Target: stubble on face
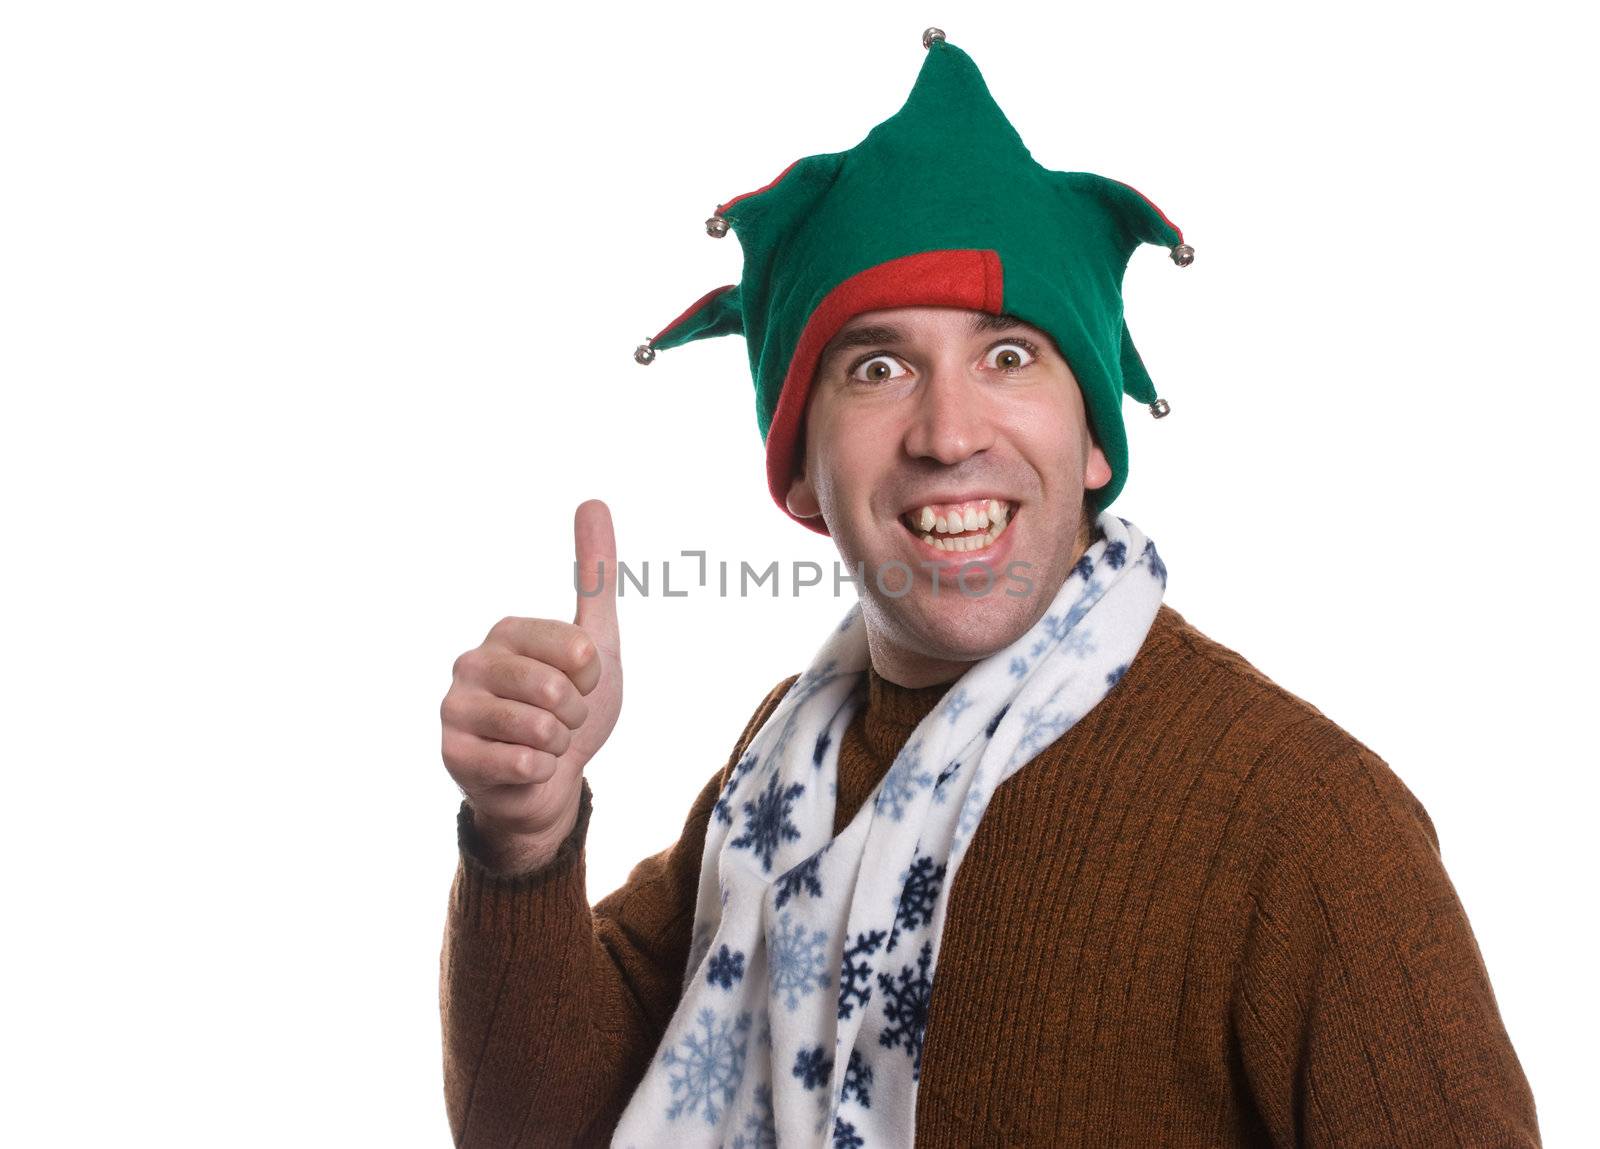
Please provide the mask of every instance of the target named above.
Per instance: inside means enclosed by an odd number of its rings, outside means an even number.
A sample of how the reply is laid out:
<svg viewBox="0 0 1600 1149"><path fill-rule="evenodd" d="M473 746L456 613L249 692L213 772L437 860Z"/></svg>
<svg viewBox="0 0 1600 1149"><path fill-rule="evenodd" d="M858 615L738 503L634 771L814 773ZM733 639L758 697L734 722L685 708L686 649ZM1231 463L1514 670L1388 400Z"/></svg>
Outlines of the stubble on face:
<svg viewBox="0 0 1600 1149"><path fill-rule="evenodd" d="M848 568L866 574L858 587L874 665L885 677L908 686L957 679L973 662L1009 645L1039 620L1095 534L1084 466L1097 453L1075 378L1049 336L1023 323L1014 326L1042 347L1027 376L1004 380L978 367L960 381L966 392L945 390L947 404L958 394L972 396L971 406L959 418L969 451L918 438L912 408L916 389L908 382L903 391L854 387L820 375L809 398L801 444L802 471L817 477L810 491ZM1006 579L1003 559L986 594L965 594L947 579L935 590L930 570L919 571L907 591L904 571L890 565L927 554L896 516L908 500L928 490L1000 490L1020 500L1010 557L1023 562L1029 593ZM964 316L976 314L944 309L906 309L878 314L878 321L911 319L915 335L899 354L928 365L943 352L942 369L961 369L969 349L1005 343L1005 334L967 335ZM928 311L946 313L917 327ZM881 587L874 576L884 569Z"/></svg>

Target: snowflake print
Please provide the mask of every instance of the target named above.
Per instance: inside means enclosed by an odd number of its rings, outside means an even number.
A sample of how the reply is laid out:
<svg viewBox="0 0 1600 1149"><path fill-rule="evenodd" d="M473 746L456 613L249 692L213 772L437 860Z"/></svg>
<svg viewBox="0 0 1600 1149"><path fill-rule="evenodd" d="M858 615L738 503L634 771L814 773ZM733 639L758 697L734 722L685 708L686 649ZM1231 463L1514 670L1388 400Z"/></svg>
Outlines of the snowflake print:
<svg viewBox="0 0 1600 1149"><path fill-rule="evenodd" d="M840 1020L852 1018L855 1004L865 1006L871 996L870 979L872 971L870 962L863 960L858 963L855 959L869 957L874 954L887 936L887 931L873 930L868 933L858 934L857 939L844 950L841 967L837 1016Z"/></svg>
<svg viewBox="0 0 1600 1149"><path fill-rule="evenodd" d="M820 769L823 763L826 752L831 743L831 736L829 730L825 728L819 735L813 750L813 766Z"/></svg>
<svg viewBox="0 0 1600 1149"><path fill-rule="evenodd" d="M1120 681L1128 668L1128 664L1124 663L1116 667L1106 675L1106 681L1108 686L1114 686Z"/></svg>
<svg viewBox="0 0 1600 1149"><path fill-rule="evenodd" d="M912 866L900 875L903 885L895 919L885 951L892 952L895 948L902 929L911 930L923 924L932 924L934 906L938 897L947 868L947 864L934 865L934 857L925 855L916 858Z"/></svg>
<svg viewBox="0 0 1600 1149"><path fill-rule="evenodd" d="M764 871L771 871L773 856L783 840L798 840L801 836L800 831L789 819L793 803L805 790L805 784L795 783L781 789L777 770L773 770L766 788L754 802L745 802L742 807L748 816L744 833L727 844L733 847L750 848L762 861Z"/></svg>
<svg viewBox="0 0 1600 1149"><path fill-rule="evenodd" d="M805 1089L810 1090L827 1083L833 1070L834 1058L826 1057L824 1049L820 1044L808 1050L803 1049L797 1054L796 1061L792 1071L794 1077L801 1079Z"/></svg>
<svg viewBox="0 0 1600 1149"><path fill-rule="evenodd" d="M841 1092L841 1101L855 1099L864 1108L871 1108L869 1089L873 1081L873 1069L861 1055L859 1051L852 1049L847 1066Z"/></svg>
<svg viewBox="0 0 1600 1149"><path fill-rule="evenodd" d="M907 1053L912 1058L914 1079L920 1079L920 1066L932 986L929 970L932 960L932 940L924 942L916 968L904 965L897 976L879 973L877 981L885 996L884 1017L888 1023L879 1036L880 1044L894 1049L903 1042Z"/></svg>
<svg viewBox="0 0 1600 1149"><path fill-rule="evenodd" d="M1087 583L1093 571L1093 561L1086 552L1078 560L1069 575L1077 575L1082 577Z"/></svg>
<svg viewBox="0 0 1600 1149"><path fill-rule="evenodd" d="M736 1020L718 1019L711 1008L703 1008L697 1016L700 1030L687 1032L660 1060L670 1071L670 1086L675 1099L667 1110L667 1118L675 1119L684 1114L702 1114L707 1124L715 1126L721 1115L721 1107L730 1104L744 1072L751 1018L748 1011L741 1011Z"/></svg>
<svg viewBox="0 0 1600 1149"><path fill-rule="evenodd" d="M824 929L808 932L804 922L796 922L790 927L790 914L786 913L780 919L777 930L768 939L770 984L774 992L786 994L785 1005L792 1013L798 1006L800 996L808 996L815 989L828 987L832 982L826 970L828 959L826 949L827 933Z"/></svg>
<svg viewBox="0 0 1600 1149"><path fill-rule="evenodd" d="M865 1141L857 1134L853 1124L836 1117L832 1137L832 1149L862 1149Z"/></svg>
<svg viewBox="0 0 1600 1149"><path fill-rule="evenodd" d="M957 761L949 764L938 776L934 784L934 790L935 800L942 804L947 800L948 792L944 784L961 769L962 762Z"/></svg>
<svg viewBox="0 0 1600 1149"><path fill-rule="evenodd" d="M731 773L727 782L713 809L714 816L728 826L733 823L733 816L730 810L731 799L739 783L757 764L758 756L753 750L744 755Z"/></svg>
<svg viewBox="0 0 1600 1149"><path fill-rule="evenodd" d="M1126 560L1127 547L1125 542L1118 540L1109 542L1103 554L1104 560L1111 569L1120 569L1124 564Z"/></svg>
<svg viewBox="0 0 1600 1149"><path fill-rule="evenodd" d="M929 788L935 780L932 773L921 769L921 738L903 748L881 782L875 808L897 822L901 821L918 788Z"/></svg>
<svg viewBox="0 0 1600 1149"><path fill-rule="evenodd" d="M1020 679L1026 675L1029 665L1027 661L1020 656L1014 656L1008 668L1010 674Z"/></svg>
<svg viewBox="0 0 1600 1149"><path fill-rule="evenodd" d="M975 779L968 789L963 801L956 828L952 836L950 857L955 858L964 852L969 838L980 822L987 793Z"/></svg>
<svg viewBox="0 0 1600 1149"><path fill-rule="evenodd" d="M829 847L824 847L815 854L796 865L777 880L778 892L774 903L776 908L782 908L790 899L804 893L814 897L822 897L823 891L818 875L822 855Z"/></svg>
<svg viewBox="0 0 1600 1149"><path fill-rule="evenodd" d="M1153 541L1147 539L1141 557L1153 577L1158 579L1165 588L1167 581L1168 573L1164 562L1156 551Z"/></svg>
<svg viewBox="0 0 1600 1149"><path fill-rule="evenodd" d="M1064 652L1073 654L1082 659L1099 649L1092 643L1093 633L1080 626L1063 638L1061 645Z"/></svg>
<svg viewBox="0 0 1600 1149"><path fill-rule="evenodd" d="M960 687L946 700L943 713L953 727L962 712L972 706L972 702L965 687Z"/></svg>
<svg viewBox="0 0 1600 1149"><path fill-rule="evenodd" d="M1031 759L1035 751L1052 741L1073 724L1065 712L1046 713L1043 708L1033 707L1024 714L1022 734L1012 756L1012 761Z"/></svg>
<svg viewBox="0 0 1600 1149"><path fill-rule="evenodd" d="M732 1149L778 1149L772 1093L770 1086L756 1086L753 1096L757 1108L756 1112L746 1114L744 1120L745 1131L735 1136L732 1142Z"/></svg>
<svg viewBox="0 0 1600 1149"><path fill-rule="evenodd" d="M992 737L995 731L1009 709L1009 703L1005 703L990 720L985 729L985 736Z"/></svg>
<svg viewBox="0 0 1600 1149"><path fill-rule="evenodd" d="M734 984L744 976L745 954L740 951L731 951L727 945L723 945L717 955L713 956L708 966L707 979L709 984L731 990Z"/></svg>

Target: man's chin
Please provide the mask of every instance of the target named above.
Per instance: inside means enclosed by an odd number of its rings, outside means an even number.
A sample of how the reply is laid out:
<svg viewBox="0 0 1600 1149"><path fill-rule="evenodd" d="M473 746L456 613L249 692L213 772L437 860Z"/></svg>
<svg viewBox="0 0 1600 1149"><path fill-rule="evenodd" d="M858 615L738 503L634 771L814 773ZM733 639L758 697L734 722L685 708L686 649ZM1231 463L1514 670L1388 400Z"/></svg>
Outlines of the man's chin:
<svg viewBox="0 0 1600 1149"><path fill-rule="evenodd" d="M899 637L900 644L916 647L929 656L952 661L975 662L1009 646L1037 620L1031 595L1020 595L1014 586L1010 595L999 579L987 594L965 594L957 587L940 585L937 592L919 580L918 584L899 598L884 594L873 594L872 603L886 627Z"/></svg>

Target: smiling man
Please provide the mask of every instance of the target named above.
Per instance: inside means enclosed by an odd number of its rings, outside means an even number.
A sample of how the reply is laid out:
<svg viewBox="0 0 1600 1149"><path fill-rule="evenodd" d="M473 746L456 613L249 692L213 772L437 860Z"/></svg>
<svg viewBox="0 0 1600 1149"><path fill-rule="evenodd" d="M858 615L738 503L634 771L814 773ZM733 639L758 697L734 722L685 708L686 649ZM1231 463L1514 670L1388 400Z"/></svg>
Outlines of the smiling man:
<svg viewBox="0 0 1600 1149"><path fill-rule="evenodd" d="M622 698L612 525L604 503L585 502L575 516L578 598L575 620L505 618L457 662L441 709L443 760L464 794L440 976L446 1104L458 1146L776 1146L1537 1146L1535 1107L1426 810L1374 751L1165 604L1166 563L1137 524L1109 510L1128 474L1124 395L1165 416L1122 317L1121 274L1139 244L1162 244L1183 267L1195 254L1156 205L1124 183L1034 163L967 56L930 28L923 67L907 103L852 150L798 159L768 185L719 205L707 232L740 237L743 281L708 293L635 352L639 363L698 338L739 333L748 341L770 496L794 521L832 538L860 593L805 667L771 688L691 806L675 845L638 863L621 889L589 905L583 851L595 797L583 770L614 730ZM1242 531L1230 561L1271 566L1262 532Z"/></svg>
<svg viewBox="0 0 1600 1149"><path fill-rule="evenodd" d="M807 411L803 461L786 496L786 508L798 519L822 518L848 568L883 573L889 592L879 591L877 577L863 580L867 641L874 668L889 680L909 687L949 682L1035 623L1052 598L1038 588L1058 588L1088 545L1092 516L1084 494L1111 481L1111 466L1094 442L1077 380L1050 336L1014 317L948 308L908 308L864 313L839 332L820 359Z"/></svg>

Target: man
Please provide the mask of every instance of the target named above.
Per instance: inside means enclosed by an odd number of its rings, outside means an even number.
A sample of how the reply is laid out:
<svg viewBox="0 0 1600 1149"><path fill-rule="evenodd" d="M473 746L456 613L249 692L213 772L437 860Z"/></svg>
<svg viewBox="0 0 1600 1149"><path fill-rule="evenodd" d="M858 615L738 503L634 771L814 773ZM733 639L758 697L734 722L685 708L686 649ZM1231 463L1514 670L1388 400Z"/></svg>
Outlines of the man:
<svg viewBox="0 0 1600 1149"><path fill-rule="evenodd" d="M506 618L458 662L442 708L444 761L466 795L441 973L447 1103L461 1145L1332 1145L1538 1145L1534 1107L1426 811L1371 749L1163 604L1166 565L1137 525L1106 510L1127 475L1122 393L1164 413L1121 320L1120 271L1138 242L1166 243L1181 266L1194 255L1170 220L1126 184L1032 165L966 56L929 29L925 65L907 105L849 152L802 159L765 187L720 206L707 230L739 233L746 263L742 284L710 293L642 347L637 358L704 336L741 332L750 342L771 494L793 519L833 537L861 595L803 672L774 686L691 808L676 845L638 864L622 888L589 907L582 853L593 796L581 772L614 728L622 696L612 528L604 504L585 502L575 517L579 596L575 621ZM894 180L934 147L945 153L925 178ZM1263 541L1244 537L1241 562L1259 559Z"/></svg>

